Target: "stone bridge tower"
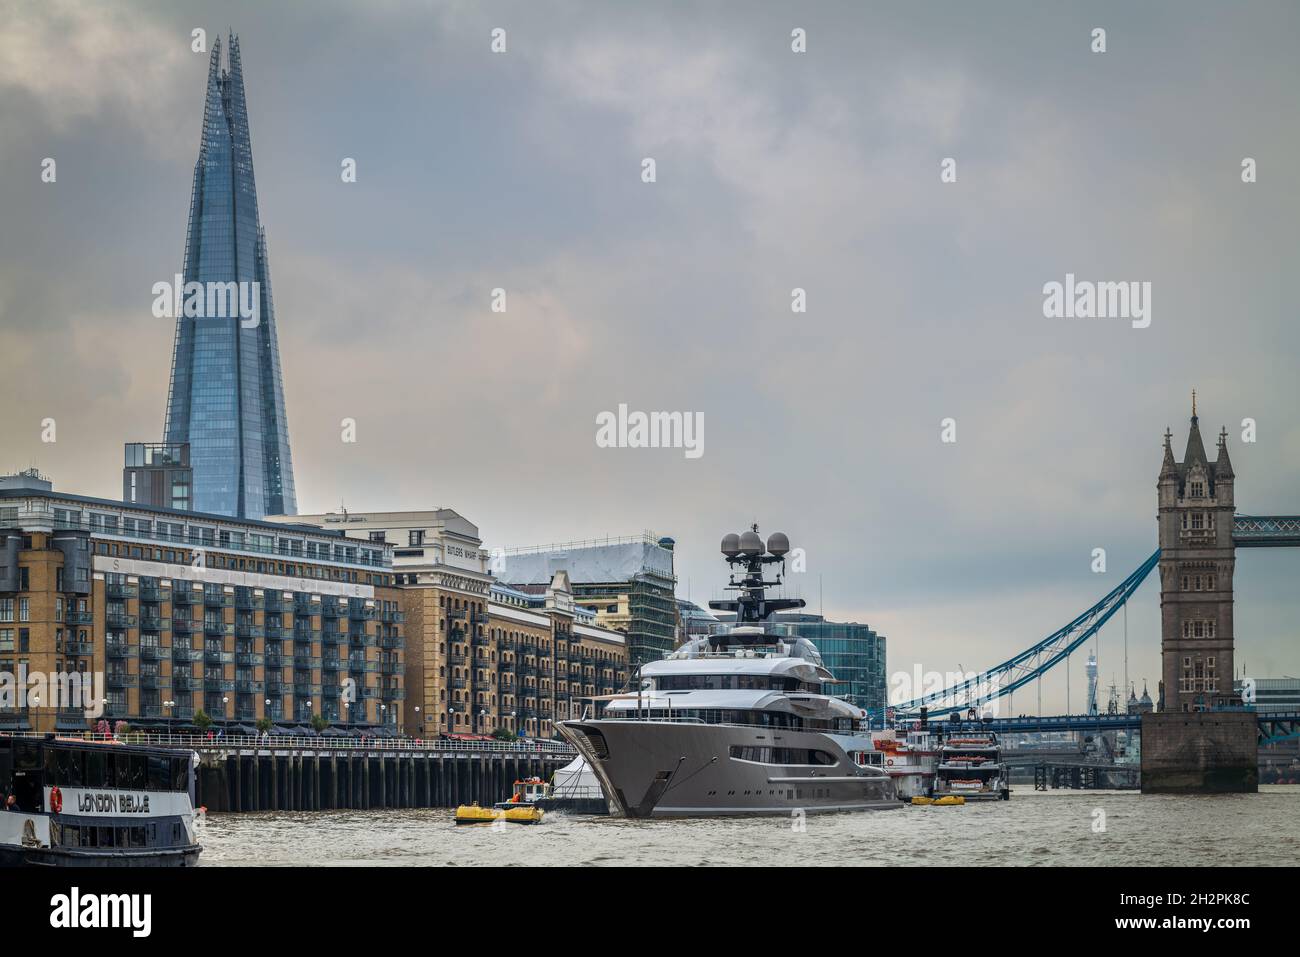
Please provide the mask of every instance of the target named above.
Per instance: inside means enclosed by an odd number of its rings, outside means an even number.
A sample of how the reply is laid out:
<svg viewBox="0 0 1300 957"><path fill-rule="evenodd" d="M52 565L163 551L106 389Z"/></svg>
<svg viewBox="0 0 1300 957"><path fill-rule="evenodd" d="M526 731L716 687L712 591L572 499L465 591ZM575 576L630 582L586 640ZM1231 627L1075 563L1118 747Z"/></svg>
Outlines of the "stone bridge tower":
<svg viewBox="0 0 1300 957"><path fill-rule="evenodd" d="M1194 391L1189 434L1182 462L1174 461L1169 430L1165 433L1163 462L1158 482L1162 639L1162 690L1159 710L1166 712L1197 712L1238 703L1233 694L1233 672L1234 476L1226 445L1226 429L1219 437L1216 460L1209 462L1200 435Z"/></svg>

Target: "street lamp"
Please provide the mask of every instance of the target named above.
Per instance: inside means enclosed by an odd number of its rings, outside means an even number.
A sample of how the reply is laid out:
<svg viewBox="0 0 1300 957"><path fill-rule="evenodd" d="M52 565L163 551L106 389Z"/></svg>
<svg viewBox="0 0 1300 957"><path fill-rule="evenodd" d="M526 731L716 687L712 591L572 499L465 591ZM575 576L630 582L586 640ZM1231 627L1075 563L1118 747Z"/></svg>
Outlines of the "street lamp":
<svg viewBox="0 0 1300 957"><path fill-rule="evenodd" d="M171 709L175 706L176 702L173 700L169 699L162 702L163 707L168 712L166 716L168 733L169 738L172 732L172 726L173 716Z"/></svg>

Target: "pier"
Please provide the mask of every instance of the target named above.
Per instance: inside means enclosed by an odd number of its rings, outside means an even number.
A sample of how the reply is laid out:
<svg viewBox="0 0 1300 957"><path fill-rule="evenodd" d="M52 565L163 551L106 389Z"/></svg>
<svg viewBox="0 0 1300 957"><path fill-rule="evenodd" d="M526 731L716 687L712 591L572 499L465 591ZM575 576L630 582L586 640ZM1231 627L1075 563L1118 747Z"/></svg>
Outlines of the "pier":
<svg viewBox="0 0 1300 957"><path fill-rule="evenodd" d="M577 756L571 746L561 741L508 742L395 739L308 738L171 735L130 735L131 741L192 750L199 755L195 784L195 804L213 812L354 810L413 808L449 808L476 801L484 805L508 798L514 780L536 776L545 779Z"/></svg>

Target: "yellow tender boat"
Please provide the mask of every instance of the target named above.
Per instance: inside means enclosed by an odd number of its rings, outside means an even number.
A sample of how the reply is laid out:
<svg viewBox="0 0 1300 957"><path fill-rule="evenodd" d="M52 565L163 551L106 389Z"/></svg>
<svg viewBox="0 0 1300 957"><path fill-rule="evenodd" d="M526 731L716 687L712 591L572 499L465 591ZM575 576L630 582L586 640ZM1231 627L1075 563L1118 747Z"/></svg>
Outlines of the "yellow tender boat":
<svg viewBox="0 0 1300 957"><path fill-rule="evenodd" d="M965 804L965 800L963 796L957 795L947 795L937 799L920 796L913 797L911 803L915 806L961 806Z"/></svg>
<svg viewBox="0 0 1300 957"><path fill-rule="evenodd" d="M545 813L540 809L529 805L521 804L515 807L481 807L476 803L471 805L462 805L456 809L455 824L476 824L493 823L499 819L509 823L526 824L534 824L541 823Z"/></svg>

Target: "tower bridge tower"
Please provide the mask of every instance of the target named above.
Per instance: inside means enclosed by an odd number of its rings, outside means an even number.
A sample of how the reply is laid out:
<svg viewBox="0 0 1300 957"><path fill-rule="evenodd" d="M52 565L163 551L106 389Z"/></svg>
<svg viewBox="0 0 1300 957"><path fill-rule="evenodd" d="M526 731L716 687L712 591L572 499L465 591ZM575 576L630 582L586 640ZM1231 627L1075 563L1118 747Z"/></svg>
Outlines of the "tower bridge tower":
<svg viewBox="0 0 1300 957"><path fill-rule="evenodd" d="M1234 531L1234 475L1226 444L1226 430L1220 433L1215 461L1208 458L1200 435L1194 391L1187 445L1181 463L1174 460L1169 429L1165 432L1163 461L1158 480L1158 518L1160 557L1162 641L1162 682L1160 710L1167 712L1197 712L1233 704L1233 577L1235 564Z"/></svg>

